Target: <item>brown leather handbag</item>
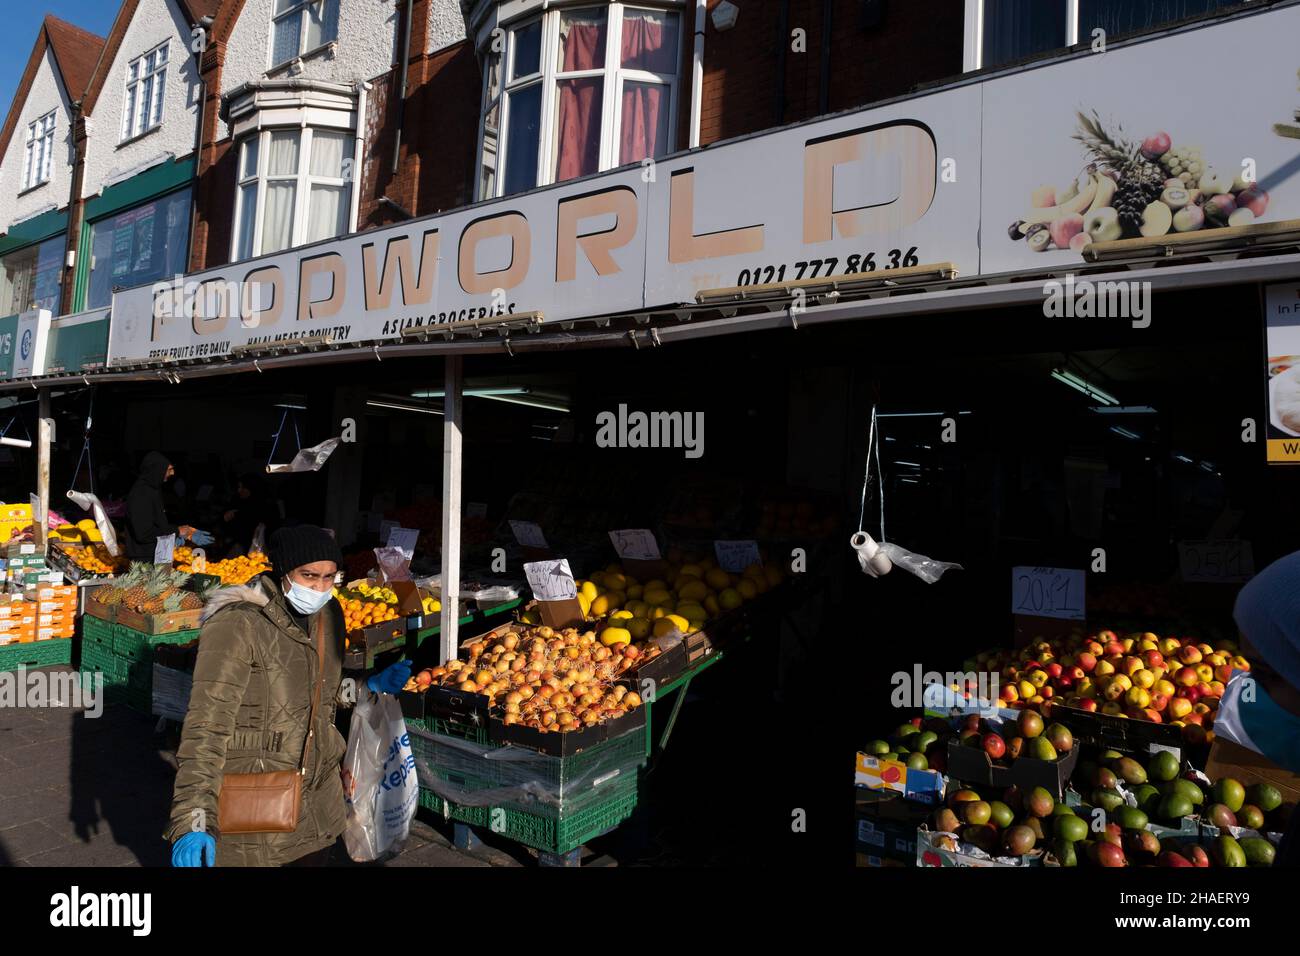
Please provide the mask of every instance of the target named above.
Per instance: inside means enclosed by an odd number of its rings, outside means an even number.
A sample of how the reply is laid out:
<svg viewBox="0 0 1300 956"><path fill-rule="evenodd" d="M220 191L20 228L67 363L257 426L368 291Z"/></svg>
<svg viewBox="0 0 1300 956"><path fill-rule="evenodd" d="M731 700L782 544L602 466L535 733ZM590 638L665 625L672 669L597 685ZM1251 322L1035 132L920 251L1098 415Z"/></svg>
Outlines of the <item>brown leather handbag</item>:
<svg viewBox="0 0 1300 956"><path fill-rule="evenodd" d="M303 782L324 678L324 648L323 633L324 613L318 619L316 639L319 667L310 711L309 728L298 769L260 773L224 773L218 803L218 829L223 834L288 833L296 831L300 810Z"/></svg>

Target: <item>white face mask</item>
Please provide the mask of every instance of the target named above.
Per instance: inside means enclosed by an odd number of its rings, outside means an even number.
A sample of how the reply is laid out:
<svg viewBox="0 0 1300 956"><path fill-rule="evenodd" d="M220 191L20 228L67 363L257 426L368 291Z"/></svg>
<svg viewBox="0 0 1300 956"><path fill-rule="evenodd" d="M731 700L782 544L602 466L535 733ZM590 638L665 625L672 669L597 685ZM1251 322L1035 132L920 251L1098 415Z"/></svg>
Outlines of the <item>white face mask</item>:
<svg viewBox="0 0 1300 956"><path fill-rule="evenodd" d="M286 578L289 584L289 589L285 592L286 598L291 605L302 614L312 614L324 607L333 596L332 590L321 592Z"/></svg>

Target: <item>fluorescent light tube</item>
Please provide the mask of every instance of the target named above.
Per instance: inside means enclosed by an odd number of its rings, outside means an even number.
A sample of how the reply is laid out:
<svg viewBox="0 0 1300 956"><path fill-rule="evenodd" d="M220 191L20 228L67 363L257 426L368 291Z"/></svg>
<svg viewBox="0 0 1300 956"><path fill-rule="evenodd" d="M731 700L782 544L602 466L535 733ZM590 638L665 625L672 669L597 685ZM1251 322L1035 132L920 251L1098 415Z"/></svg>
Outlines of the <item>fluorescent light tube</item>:
<svg viewBox="0 0 1300 956"><path fill-rule="evenodd" d="M1118 399L1084 379L1067 370L1054 369L1050 374L1053 379L1057 380L1106 405L1119 405Z"/></svg>
<svg viewBox="0 0 1300 956"><path fill-rule="evenodd" d="M429 414L443 416L443 411L429 408L368 400L366 404L373 407Z"/></svg>

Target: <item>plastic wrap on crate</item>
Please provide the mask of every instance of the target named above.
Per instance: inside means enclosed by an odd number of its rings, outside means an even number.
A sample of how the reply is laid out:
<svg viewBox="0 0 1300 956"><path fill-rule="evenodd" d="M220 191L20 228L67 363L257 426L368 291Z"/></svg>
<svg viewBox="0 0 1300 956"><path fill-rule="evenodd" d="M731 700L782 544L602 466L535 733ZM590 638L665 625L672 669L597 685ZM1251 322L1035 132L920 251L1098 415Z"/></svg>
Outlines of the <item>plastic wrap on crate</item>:
<svg viewBox="0 0 1300 956"><path fill-rule="evenodd" d="M152 670L152 714L161 717L183 722L187 713L192 687L193 675L188 672L160 665L154 664Z"/></svg>
<svg viewBox="0 0 1300 956"><path fill-rule="evenodd" d="M575 771L567 770L576 762L571 758L561 758L522 747L487 745L434 733L408 723L420 786L453 803L475 807L499 806L504 804L535 805L541 804L562 809L614 780L634 775L646 759L643 750L626 752L612 747L615 758L585 765ZM644 730L635 730L630 736L644 737Z"/></svg>
<svg viewBox="0 0 1300 956"><path fill-rule="evenodd" d="M463 602L472 600L484 605L494 605L517 600L522 596L517 582L498 581L489 585L480 575L476 581L486 585L476 590L462 589L458 594L458 599ZM427 592L441 596L442 588L441 573L416 579L415 583Z"/></svg>

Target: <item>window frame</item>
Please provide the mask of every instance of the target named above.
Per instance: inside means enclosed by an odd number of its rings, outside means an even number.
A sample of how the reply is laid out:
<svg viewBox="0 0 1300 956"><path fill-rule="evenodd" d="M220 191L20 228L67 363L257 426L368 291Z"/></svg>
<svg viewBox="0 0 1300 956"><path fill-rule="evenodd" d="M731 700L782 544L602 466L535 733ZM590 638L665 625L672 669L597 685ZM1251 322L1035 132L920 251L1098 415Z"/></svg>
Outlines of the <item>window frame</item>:
<svg viewBox="0 0 1300 956"><path fill-rule="evenodd" d="M338 42L339 24L342 13L342 0L292 0L291 7L280 13L276 13L276 0L272 0L267 49L268 71L276 70L296 60L304 58L315 52ZM310 8L319 4L323 9L332 4L335 10L335 32L334 37L312 47L306 47L307 37L307 19L310 15ZM296 53L281 61L275 61L275 33L277 24L291 17L298 17L298 48Z"/></svg>
<svg viewBox="0 0 1300 956"><path fill-rule="evenodd" d="M127 64L119 145L140 137L162 126L165 111L166 75L171 62L168 39L130 60ZM141 92L148 83L150 101L144 122L141 122ZM161 63L156 59L152 70L145 72L145 63L151 55L155 57L162 53Z"/></svg>
<svg viewBox="0 0 1300 956"><path fill-rule="evenodd" d="M985 0L964 0L963 74L985 69L983 56L984 42ZM1058 55L1080 43L1081 0L1054 0L1066 6L1066 34L1064 45L1036 54L1026 54L1022 57L988 68L999 69L1027 60ZM1133 33L1118 34L1117 39L1138 35ZM1214 11L1201 15L1207 19L1215 17ZM1238 4L1244 4L1249 0L1234 0ZM1231 11L1233 6L1229 4L1224 10ZM1167 21L1171 23L1183 21Z"/></svg>
<svg viewBox="0 0 1300 956"><path fill-rule="evenodd" d="M312 243L337 239L355 231L356 222L357 136L354 129L328 125L308 124L305 111L298 123L259 126L237 140L235 206L230 248L230 262L240 262L280 253ZM295 182L290 243L283 248L264 252L265 206L269 182ZM344 221L342 231L324 239L308 240L311 189L314 185L340 187L345 191L341 203ZM352 168L352 176L327 177L311 174L311 158L316 133L338 134L346 138L343 158L345 174L349 163ZM270 144L273 134L291 132L298 136L297 171L293 176L269 173ZM245 210L245 187L256 183L254 220L250 251L246 255L240 246ZM258 144L257 166L253 175L245 175L245 151L255 138Z"/></svg>
<svg viewBox="0 0 1300 956"><path fill-rule="evenodd" d="M28 124L24 147L24 158L21 194L37 188L48 183L52 177L52 160L54 149L54 136L57 126L58 107L39 116Z"/></svg>
<svg viewBox="0 0 1300 956"><path fill-rule="evenodd" d="M537 167L531 189L554 184L558 150L556 131L561 81L585 78L601 78L602 96L600 119L601 138L597 172L605 172L627 164L620 162L623 88L627 82L667 86L668 104L667 141L661 155L671 154L677 147L680 101L683 83L683 32L688 26L681 6L618 0L614 2L576 3L531 13L505 25L505 50L495 53L490 46L483 52L484 80L481 95L475 182L475 202L512 195L504 192L510 128L510 95L540 84L541 90L537 152ZM622 41L625 13L645 11L676 19L677 31L673 73L661 74L622 66ZM564 14L596 9L606 14L604 66L591 70L559 71L560 29ZM512 79L517 46L517 33L539 22L541 26L539 71L517 79ZM487 166L486 120L493 103L498 106L496 138L492 152L493 189L484 190L484 173ZM493 57L499 74L496 97L489 97Z"/></svg>

